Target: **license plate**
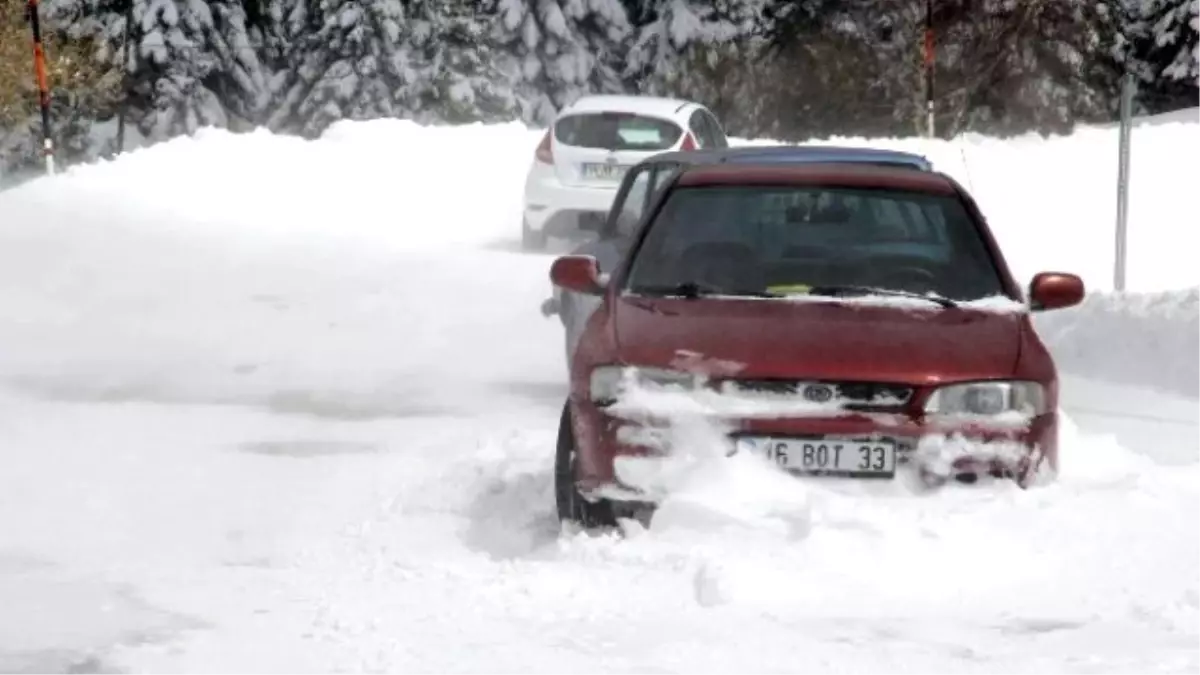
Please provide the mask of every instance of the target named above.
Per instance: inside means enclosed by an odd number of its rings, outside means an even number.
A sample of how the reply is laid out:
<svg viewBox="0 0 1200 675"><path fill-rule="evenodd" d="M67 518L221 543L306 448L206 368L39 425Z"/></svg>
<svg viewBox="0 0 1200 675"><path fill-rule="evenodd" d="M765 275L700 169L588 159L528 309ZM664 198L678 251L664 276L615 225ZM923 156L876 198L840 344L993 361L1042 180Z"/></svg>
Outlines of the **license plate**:
<svg viewBox="0 0 1200 675"><path fill-rule="evenodd" d="M745 451L764 457L786 471L811 474L868 477L894 477L896 464L896 445L894 441L885 439L880 440L831 438L817 439L750 437L739 437L736 442L739 451Z"/></svg>
<svg viewBox="0 0 1200 675"><path fill-rule="evenodd" d="M628 167L620 165L610 164L600 164L591 163L582 165L582 173L584 178L608 181L618 181L622 178Z"/></svg>

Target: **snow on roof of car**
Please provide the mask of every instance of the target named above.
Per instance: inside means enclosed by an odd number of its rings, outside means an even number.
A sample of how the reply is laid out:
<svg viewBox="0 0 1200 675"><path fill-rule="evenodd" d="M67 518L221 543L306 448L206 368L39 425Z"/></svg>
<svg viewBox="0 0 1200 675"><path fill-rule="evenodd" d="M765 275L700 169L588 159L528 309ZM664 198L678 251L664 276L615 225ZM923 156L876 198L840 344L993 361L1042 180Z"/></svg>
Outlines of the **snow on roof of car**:
<svg viewBox="0 0 1200 675"><path fill-rule="evenodd" d="M879 187L949 195L955 192L956 186L942 174L925 171L915 171L906 167L858 163L787 164L773 163L765 165L743 163L701 164L685 169L678 179L678 186L700 186L765 184L772 185L835 185L845 187Z"/></svg>
<svg viewBox="0 0 1200 675"><path fill-rule="evenodd" d="M592 95L582 97L560 111L560 115L584 112L625 112L670 117L674 117L682 106L699 105L693 102L680 99L661 97L621 95Z"/></svg>
<svg viewBox="0 0 1200 675"><path fill-rule="evenodd" d="M934 166L928 158L914 153L874 148L827 146L784 145L755 146L736 146L685 151L673 150L660 153L642 160L639 165L668 161L689 165L724 163L758 163L763 164L786 163L825 163L846 162L901 166L911 169L934 171Z"/></svg>
<svg viewBox="0 0 1200 675"><path fill-rule="evenodd" d="M926 157L913 153L882 148L821 145L782 145L778 146L741 146L725 149L725 155L720 161L773 162L797 163L802 162L839 162L872 163L895 166L900 165L927 170L933 170L932 164Z"/></svg>

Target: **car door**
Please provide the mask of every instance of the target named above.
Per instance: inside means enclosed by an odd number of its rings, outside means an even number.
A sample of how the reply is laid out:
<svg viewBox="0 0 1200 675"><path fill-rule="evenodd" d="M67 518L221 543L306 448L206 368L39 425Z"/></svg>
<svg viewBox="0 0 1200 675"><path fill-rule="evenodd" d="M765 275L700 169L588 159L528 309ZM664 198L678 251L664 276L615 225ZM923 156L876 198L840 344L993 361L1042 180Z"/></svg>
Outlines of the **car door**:
<svg viewBox="0 0 1200 675"><path fill-rule="evenodd" d="M638 164L624 178L610 209L608 218L597 239L578 249L574 253L595 257L601 274L610 274L620 265L641 222L647 207L660 192L668 180L681 166L680 162L663 161ZM587 321L603 302L602 297L555 290L560 303L560 316L564 326L568 364Z"/></svg>

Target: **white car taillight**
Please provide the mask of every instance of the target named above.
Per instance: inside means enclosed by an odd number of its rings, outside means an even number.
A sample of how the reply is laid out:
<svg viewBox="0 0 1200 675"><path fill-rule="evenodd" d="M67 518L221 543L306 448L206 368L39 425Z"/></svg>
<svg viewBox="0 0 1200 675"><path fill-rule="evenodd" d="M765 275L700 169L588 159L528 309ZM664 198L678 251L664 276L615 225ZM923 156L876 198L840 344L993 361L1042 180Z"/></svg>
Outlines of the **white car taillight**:
<svg viewBox="0 0 1200 675"><path fill-rule="evenodd" d="M551 131L547 131L537 148L535 152L535 158L540 162L547 164L553 164L553 155L551 147Z"/></svg>
<svg viewBox="0 0 1200 675"><path fill-rule="evenodd" d="M684 138L680 146L680 151L692 151L697 150L698 147L690 131L685 133Z"/></svg>

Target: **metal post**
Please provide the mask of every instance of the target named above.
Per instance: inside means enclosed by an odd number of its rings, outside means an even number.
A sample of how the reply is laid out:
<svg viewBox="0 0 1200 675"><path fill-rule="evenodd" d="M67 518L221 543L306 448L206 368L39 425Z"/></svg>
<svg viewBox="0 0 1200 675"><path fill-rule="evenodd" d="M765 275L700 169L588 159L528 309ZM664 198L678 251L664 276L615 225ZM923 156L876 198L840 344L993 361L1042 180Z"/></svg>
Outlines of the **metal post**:
<svg viewBox="0 0 1200 675"><path fill-rule="evenodd" d="M924 66L927 122L927 135L930 139L935 137L934 75L934 59L933 0L926 0L926 7L924 33Z"/></svg>
<svg viewBox="0 0 1200 675"><path fill-rule="evenodd" d="M1136 80L1133 73L1126 73L1123 79L1120 102L1119 153L1117 207L1117 216L1115 236L1114 289L1119 292L1124 291L1126 286L1127 228L1128 200L1130 165L1130 155L1133 101L1136 91Z"/></svg>
<svg viewBox="0 0 1200 675"><path fill-rule="evenodd" d="M127 0L123 41L122 48L122 99L118 113L117 145L116 154L120 154L124 149L124 144L126 117L126 111L128 103L129 84L128 80L130 68L129 64L130 42L132 32L133 12L134 0Z"/></svg>
<svg viewBox="0 0 1200 675"><path fill-rule="evenodd" d="M54 150L50 124L50 96L45 64L45 59L40 26L38 0L27 0L27 17L30 22L33 40L35 73L39 90L39 101L41 109L43 132L43 151L48 174L54 174Z"/></svg>

